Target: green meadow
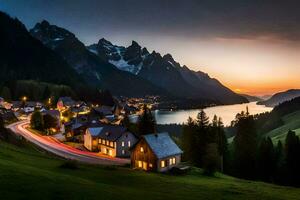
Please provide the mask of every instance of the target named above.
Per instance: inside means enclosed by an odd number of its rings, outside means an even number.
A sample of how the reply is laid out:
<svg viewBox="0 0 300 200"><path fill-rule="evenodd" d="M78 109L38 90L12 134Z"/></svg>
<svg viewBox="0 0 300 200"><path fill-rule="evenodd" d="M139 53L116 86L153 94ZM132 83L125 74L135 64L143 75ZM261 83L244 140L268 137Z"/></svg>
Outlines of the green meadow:
<svg viewBox="0 0 300 200"><path fill-rule="evenodd" d="M209 177L202 175L201 169L194 169L186 175L182 176L177 176L165 174L151 173L131 170L129 167L104 167L79 164L76 169L60 167L67 162L38 150L29 144L25 144L17 146L0 141L0 189L1 199L103 199L107 200L112 199L118 200L137 199L149 200L158 199L203 199L207 200L212 199L229 199L227 200L242 199L247 200L268 199L272 200L281 199L299 199L300 195L300 189L289 187L278 186L266 183L242 180L220 174L218 174L214 177Z"/></svg>

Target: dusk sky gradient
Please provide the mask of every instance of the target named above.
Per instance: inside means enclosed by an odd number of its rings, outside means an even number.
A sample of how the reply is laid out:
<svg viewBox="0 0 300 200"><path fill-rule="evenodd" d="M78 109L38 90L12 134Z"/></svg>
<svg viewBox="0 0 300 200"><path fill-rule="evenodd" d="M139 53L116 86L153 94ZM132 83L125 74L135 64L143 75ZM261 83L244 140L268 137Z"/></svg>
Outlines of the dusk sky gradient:
<svg viewBox="0 0 300 200"><path fill-rule="evenodd" d="M45 19L51 23L65 28L76 34L77 37L87 45L94 43L103 37L118 45L129 45L133 39L143 46L147 47L149 51L155 50L163 54L169 53L173 55L174 59L194 70L201 70L218 79L225 85L238 92L259 95L270 94L292 88L300 88L300 1L282 0L242 0L238 1L206 0L187 0L183 1L175 0L118 0L105 1L87 0L53 0L49 1L35 0L0 0L0 10L20 19L28 29L33 27L38 22Z"/></svg>

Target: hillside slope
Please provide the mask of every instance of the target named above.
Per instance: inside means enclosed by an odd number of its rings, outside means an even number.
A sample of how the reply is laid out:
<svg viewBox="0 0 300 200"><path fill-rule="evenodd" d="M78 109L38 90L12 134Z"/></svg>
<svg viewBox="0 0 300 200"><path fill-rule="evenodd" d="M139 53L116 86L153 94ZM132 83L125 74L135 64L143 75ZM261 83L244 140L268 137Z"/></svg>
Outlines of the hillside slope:
<svg viewBox="0 0 300 200"><path fill-rule="evenodd" d="M287 90L287 91L274 94L270 99L263 101L258 102L258 104L263 105L270 106L268 107L273 107L280 104L281 103L285 102L300 96L300 89L290 89L292 90Z"/></svg>
<svg viewBox="0 0 300 200"><path fill-rule="evenodd" d="M231 199L229 200L242 199L252 200L261 199L283 199L296 200L300 195L300 190L295 188L285 187L258 182L246 181L222 175L215 178L204 176L197 170L193 170L189 175L183 176L175 176L135 171L125 168L105 168L93 166L80 165L78 170L59 167L66 162L38 152L26 144L18 147L4 142L0 140L0 188L1 198L6 199L100 199L145 199L181 199Z"/></svg>
<svg viewBox="0 0 300 200"><path fill-rule="evenodd" d="M277 141L281 140L281 142L285 142L285 139L287 134L289 130L295 131L297 135L299 135L300 137L300 111L297 111L290 114L286 115L282 117L282 121L285 123L283 125L275 129L274 129L264 135L271 137L274 142L277 143Z"/></svg>
<svg viewBox="0 0 300 200"><path fill-rule="evenodd" d="M246 99L250 102L256 102L264 100L263 99L259 97L246 94L239 94L242 96L246 98L248 98Z"/></svg>
<svg viewBox="0 0 300 200"><path fill-rule="evenodd" d="M0 11L0 42L1 46L0 51L0 84L9 81L30 79L33 80L42 80L42 81L73 86L83 82L83 79L69 66L67 62L53 51L44 46L41 42L31 36L24 26L19 20L11 18L6 14Z"/></svg>

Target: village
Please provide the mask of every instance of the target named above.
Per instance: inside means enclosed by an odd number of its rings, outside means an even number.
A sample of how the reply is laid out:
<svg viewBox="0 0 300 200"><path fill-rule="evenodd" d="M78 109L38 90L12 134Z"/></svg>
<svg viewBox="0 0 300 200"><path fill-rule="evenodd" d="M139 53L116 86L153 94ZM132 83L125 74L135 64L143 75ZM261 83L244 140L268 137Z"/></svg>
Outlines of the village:
<svg viewBox="0 0 300 200"><path fill-rule="evenodd" d="M128 160L132 168L148 171L166 172L176 167L180 166L182 151L167 132L156 133L152 132L145 134L140 134L134 131L129 131L128 123L132 124L136 124L140 116L142 116L146 109L150 109L156 106L156 97L149 97L148 99L134 98L124 98L115 102L114 105L97 105L74 100L70 97L60 97L55 105L50 107L52 99L50 97L45 104L40 102L30 101L25 96L19 101L13 101L9 103L2 98L0 99L1 113L4 123L9 124L24 120L30 121L27 130L41 137L50 137L69 147L86 153L90 152L97 156L109 159L113 159L118 158ZM39 127L43 122L43 128Z"/></svg>

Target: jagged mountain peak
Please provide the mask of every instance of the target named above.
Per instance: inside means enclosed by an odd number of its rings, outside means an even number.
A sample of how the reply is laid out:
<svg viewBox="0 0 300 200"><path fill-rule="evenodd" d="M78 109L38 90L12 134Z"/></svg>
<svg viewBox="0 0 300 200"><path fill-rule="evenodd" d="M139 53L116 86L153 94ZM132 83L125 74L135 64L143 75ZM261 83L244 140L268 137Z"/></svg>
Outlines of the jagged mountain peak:
<svg viewBox="0 0 300 200"><path fill-rule="evenodd" d="M45 19L43 20L39 23L37 24L44 27L50 26L50 23L46 20Z"/></svg>
<svg viewBox="0 0 300 200"><path fill-rule="evenodd" d="M98 45L108 45L113 46L113 44L109 41L104 38L102 38L98 41Z"/></svg>
<svg viewBox="0 0 300 200"><path fill-rule="evenodd" d="M148 55L149 53L150 52L146 49L148 48L143 47L142 50L142 55Z"/></svg>
<svg viewBox="0 0 300 200"><path fill-rule="evenodd" d="M132 42L130 46L128 47L141 48L141 46L135 41L133 39Z"/></svg>
<svg viewBox="0 0 300 200"><path fill-rule="evenodd" d="M38 39L48 46L53 49L57 47L59 44L67 39L70 40L78 40L73 33L63 28L59 27L55 25L50 24L47 20L44 20L39 23L36 24L30 31L31 34Z"/></svg>
<svg viewBox="0 0 300 200"><path fill-rule="evenodd" d="M163 57L164 59L170 61L174 61L174 60L171 54L167 53L169 54L165 54Z"/></svg>

